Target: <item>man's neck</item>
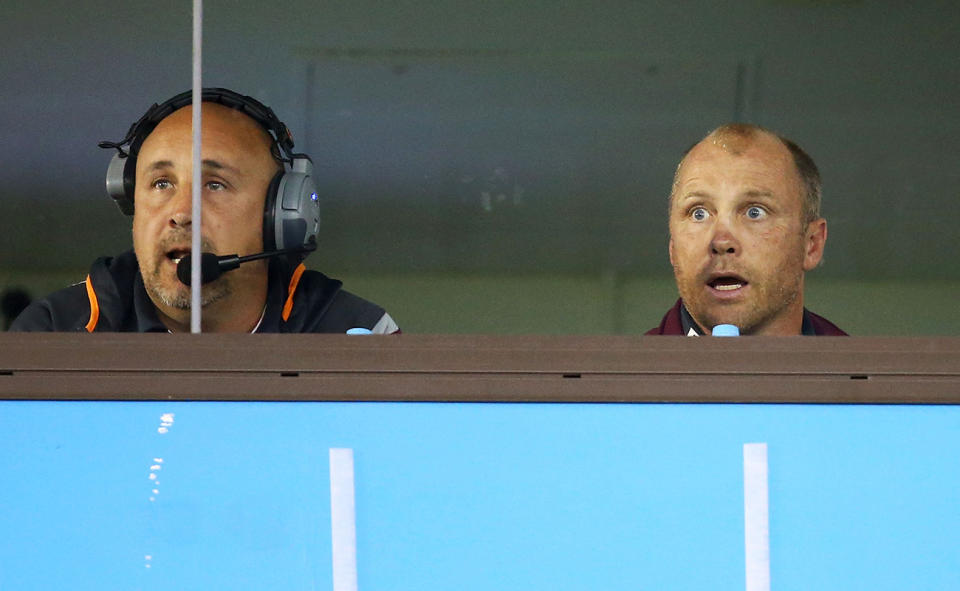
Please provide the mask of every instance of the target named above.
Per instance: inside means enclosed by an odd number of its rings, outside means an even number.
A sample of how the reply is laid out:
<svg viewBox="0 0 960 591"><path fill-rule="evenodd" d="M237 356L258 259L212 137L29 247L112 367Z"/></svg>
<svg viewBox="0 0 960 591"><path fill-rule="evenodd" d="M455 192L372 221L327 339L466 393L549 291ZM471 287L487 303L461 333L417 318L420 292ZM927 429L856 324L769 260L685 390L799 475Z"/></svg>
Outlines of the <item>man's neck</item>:
<svg viewBox="0 0 960 591"><path fill-rule="evenodd" d="M260 323L264 315L266 303L266 291L265 287L261 293L247 294L242 298L237 294L232 294L224 299L209 304L202 307L201 321L201 332L219 332L248 333L253 331ZM178 309L169 314L157 307L157 317L170 332L191 332L191 318L190 309Z"/></svg>
<svg viewBox="0 0 960 591"><path fill-rule="evenodd" d="M244 314L234 314L224 317L214 314L209 314L206 306L201 316L201 332L218 332L249 333L254 332L262 320L266 309L265 302L254 315ZM157 317L171 333L186 332L191 332L191 320L188 309L186 318L175 319L157 309Z"/></svg>

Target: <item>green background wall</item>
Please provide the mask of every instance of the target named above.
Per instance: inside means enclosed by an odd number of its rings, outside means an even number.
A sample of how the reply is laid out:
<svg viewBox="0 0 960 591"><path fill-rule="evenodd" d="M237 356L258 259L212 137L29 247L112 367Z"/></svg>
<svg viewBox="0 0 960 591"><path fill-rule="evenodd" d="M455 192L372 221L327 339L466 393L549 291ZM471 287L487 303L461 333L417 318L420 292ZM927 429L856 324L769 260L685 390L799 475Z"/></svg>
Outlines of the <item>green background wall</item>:
<svg viewBox="0 0 960 591"><path fill-rule="evenodd" d="M825 264L808 276L808 305L855 334L960 334L956 219L960 219L960 76L955 37L960 15L952 2L763 1L741 2L370 2L263 2L207 0L205 8L205 84L227 86L262 98L290 124L300 148L314 156L323 197L323 240L310 265L345 280L348 288L386 306L408 332L637 333L653 326L676 298L666 258L665 198L679 153L708 130L728 120L751 120L790 136L811 152L824 173L824 211L831 225ZM0 14L0 258L0 287L24 285L37 295L82 278L91 260L129 247L129 225L103 193L103 173L110 155L95 148L97 140L119 138L146 107L190 86L190 2L3 3Z"/></svg>

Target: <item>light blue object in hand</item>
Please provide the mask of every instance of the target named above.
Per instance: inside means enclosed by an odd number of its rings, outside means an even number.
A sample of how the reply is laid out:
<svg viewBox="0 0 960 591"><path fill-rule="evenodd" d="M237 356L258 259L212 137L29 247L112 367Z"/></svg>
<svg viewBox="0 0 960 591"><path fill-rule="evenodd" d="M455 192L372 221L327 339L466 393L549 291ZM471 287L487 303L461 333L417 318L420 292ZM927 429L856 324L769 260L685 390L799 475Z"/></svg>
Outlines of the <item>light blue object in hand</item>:
<svg viewBox="0 0 960 591"><path fill-rule="evenodd" d="M358 327L347 329L346 334L351 335L368 335L373 334L371 330L366 328Z"/></svg>
<svg viewBox="0 0 960 591"><path fill-rule="evenodd" d="M712 330L712 336L717 337L735 337L740 336L740 332L737 326L730 324L718 324Z"/></svg>

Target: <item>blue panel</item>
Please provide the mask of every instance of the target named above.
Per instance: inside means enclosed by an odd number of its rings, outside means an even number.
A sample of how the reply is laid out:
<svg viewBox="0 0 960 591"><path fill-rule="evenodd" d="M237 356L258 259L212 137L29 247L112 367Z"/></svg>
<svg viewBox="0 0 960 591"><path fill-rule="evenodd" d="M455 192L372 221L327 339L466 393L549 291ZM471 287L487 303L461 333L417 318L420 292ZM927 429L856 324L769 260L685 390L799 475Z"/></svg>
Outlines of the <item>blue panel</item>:
<svg viewBox="0 0 960 591"><path fill-rule="evenodd" d="M960 507L957 502L960 407L731 405L308 403L1 402L0 411L0 587L4 589L331 589L328 448L353 447L355 455L359 585L361 589L740 590L744 588L742 444L769 443L772 587L779 591L798 589L960 589ZM175 414L165 433L160 433L164 413Z"/></svg>

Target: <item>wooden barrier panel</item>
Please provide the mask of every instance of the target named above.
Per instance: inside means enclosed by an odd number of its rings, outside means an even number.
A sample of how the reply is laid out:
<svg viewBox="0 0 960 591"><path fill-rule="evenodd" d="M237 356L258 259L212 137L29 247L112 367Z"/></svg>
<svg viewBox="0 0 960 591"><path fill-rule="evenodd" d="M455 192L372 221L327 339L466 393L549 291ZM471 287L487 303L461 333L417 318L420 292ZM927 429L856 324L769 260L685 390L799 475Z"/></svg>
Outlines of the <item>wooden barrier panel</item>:
<svg viewBox="0 0 960 591"><path fill-rule="evenodd" d="M0 335L0 531L0 588L5 589L456 589L629 590L950 589L960 587L960 462L960 339L738 339L430 336Z"/></svg>
<svg viewBox="0 0 960 591"><path fill-rule="evenodd" d="M285 400L623 402L801 402L942 404L960 402L960 338L755 338L724 339L672 337L439 336L413 335L378 337L335 335L254 335L0 334L0 397L16 399Z"/></svg>

